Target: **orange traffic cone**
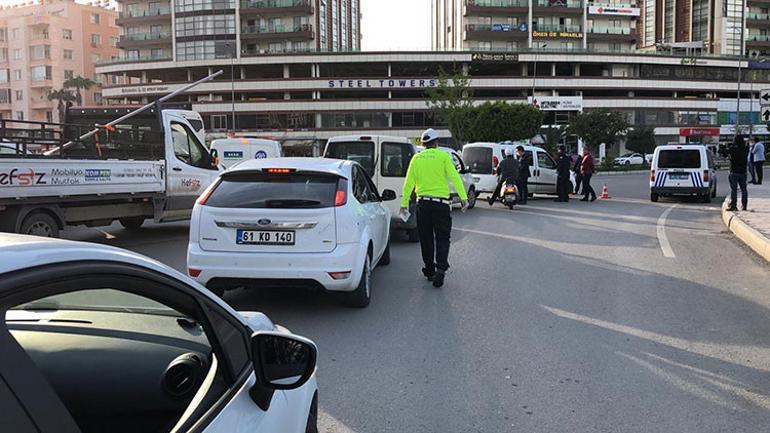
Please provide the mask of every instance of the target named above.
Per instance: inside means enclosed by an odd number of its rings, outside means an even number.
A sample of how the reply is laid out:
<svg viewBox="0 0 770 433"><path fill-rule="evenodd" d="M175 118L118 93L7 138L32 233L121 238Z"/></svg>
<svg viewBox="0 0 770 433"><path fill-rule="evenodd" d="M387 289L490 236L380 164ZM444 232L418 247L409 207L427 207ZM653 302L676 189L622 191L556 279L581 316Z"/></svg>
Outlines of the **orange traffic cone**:
<svg viewBox="0 0 770 433"><path fill-rule="evenodd" d="M598 198L603 199L610 199L608 188L607 184L604 184L601 196Z"/></svg>

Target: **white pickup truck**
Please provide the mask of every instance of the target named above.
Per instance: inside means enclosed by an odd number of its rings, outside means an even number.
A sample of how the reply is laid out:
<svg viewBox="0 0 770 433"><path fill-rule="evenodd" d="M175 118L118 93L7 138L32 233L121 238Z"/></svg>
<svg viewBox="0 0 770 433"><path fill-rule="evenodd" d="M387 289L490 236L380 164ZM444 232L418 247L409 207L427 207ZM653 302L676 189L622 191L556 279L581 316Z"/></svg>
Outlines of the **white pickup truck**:
<svg viewBox="0 0 770 433"><path fill-rule="evenodd" d="M126 228L139 228L147 218L159 222L189 219L196 198L220 174L216 162L199 138L201 129L190 122L192 111L150 109L137 116L108 128L87 139L80 139L80 132L92 129L95 122L89 122L87 112L80 111L75 123L59 124L24 121L0 120L0 137L5 147L15 147L18 151L0 154L0 231L57 237L60 230L69 225L103 226L117 220ZM120 108L111 108L117 116L122 113Z"/></svg>

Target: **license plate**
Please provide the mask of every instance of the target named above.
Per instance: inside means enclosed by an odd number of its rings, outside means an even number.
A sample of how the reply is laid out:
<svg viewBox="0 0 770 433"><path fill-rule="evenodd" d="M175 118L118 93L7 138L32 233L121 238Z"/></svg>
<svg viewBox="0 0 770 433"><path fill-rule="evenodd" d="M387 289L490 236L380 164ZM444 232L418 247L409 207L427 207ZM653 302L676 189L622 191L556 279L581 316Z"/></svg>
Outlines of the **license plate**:
<svg viewBox="0 0 770 433"><path fill-rule="evenodd" d="M295 231L259 231L237 230L236 244L264 245L295 245Z"/></svg>
<svg viewBox="0 0 770 433"><path fill-rule="evenodd" d="M689 174L677 173L675 174L673 174L669 175L669 178L673 180L685 180L689 178Z"/></svg>

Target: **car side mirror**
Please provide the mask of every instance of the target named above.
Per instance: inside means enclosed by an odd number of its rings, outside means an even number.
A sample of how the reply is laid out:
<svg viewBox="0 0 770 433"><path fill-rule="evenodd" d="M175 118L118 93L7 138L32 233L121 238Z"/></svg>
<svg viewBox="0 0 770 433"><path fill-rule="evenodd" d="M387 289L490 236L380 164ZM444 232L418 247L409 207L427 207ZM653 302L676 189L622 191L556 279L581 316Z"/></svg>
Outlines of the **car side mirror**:
<svg viewBox="0 0 770 433"><path fill-rule="evenodd" d="M382 192L381 197L382 201L392 201L396 199L396 195L395 191L388 189L386 189Z"/></svg>
<svg viewBox="0 0 770 433"><path fill-rule="evenodd" d="M265 388L272 390L289 390L298 388L305 384L311 377L316 368L317 352L315 344L304 338L277 332L270 332L260 331L253 334L251 338L252 359L258 383Z"/></svg>

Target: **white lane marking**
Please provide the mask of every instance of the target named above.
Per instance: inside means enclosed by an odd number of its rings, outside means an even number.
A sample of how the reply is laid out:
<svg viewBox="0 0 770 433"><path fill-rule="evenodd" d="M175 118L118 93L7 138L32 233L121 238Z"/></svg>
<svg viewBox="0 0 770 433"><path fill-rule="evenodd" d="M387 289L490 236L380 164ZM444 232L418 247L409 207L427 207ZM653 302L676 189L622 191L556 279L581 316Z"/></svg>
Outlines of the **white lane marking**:
<svg viewBox="0 0 770 433"><path fill-rule="evenodd" d="M514 236L497 233L482 231L470 229L465 228L453 227L453 230L470 233L489 236L495 237L512 240L522 240Z"/></svg>
<svg viewBox="0 0 770 433"><path fill-rule="evenodd" d="M663 255L668 258L674 258L676 257L670 244L666 234L665 229L666 220L668 216L677 205L673 203L673 205L666 209L663 213L659 218L657 222L657 235Z"/></svg>
<svg viewBox="0 0 770 433"><path fill-rule="evenodd" d="M97 231L103 234L107 240L112 240L116 238L115 236L103 230L99 229L94 229Z"/></svg>

